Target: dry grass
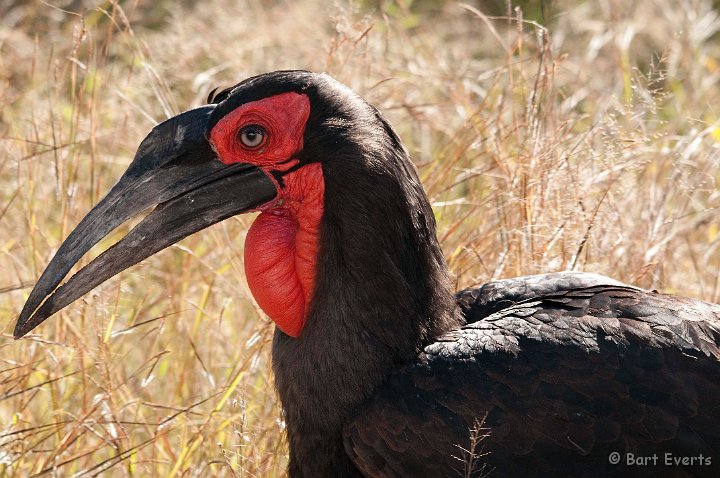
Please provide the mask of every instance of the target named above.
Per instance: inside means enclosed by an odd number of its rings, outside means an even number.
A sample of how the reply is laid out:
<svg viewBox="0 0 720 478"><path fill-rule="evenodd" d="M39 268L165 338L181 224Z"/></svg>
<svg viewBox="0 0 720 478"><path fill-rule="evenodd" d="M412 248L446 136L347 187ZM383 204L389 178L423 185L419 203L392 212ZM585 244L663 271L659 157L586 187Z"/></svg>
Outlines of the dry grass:
<svg viewBox="0 0 720 478"><path fill-rule="evenodd" d="M501 18L490 18L485 3L471 7L453 3L396 1L358 7L320 2L207 0L194 7L176 2L123 2L122 7L113 0L90 5L66 1L68 12L41 2L0 3L0 476L282 476L286 457L281 416L273 388L268 354L272 328L248 294L241 261L243 237L252 217L234 218L186 240L103 285L22 341L11 340L12 327L31 285L67 233L120 175L141 139L157 121L201 102L212 87L231 84L251 74L282 68L326 70L376 104L394 124L416 160L439 221L442 242L460 288L500 277L565 269L594 271L647 287L718 301L720 296L720 62L720 18L708 1L555 2L544 29L513 9Z"/></svg>

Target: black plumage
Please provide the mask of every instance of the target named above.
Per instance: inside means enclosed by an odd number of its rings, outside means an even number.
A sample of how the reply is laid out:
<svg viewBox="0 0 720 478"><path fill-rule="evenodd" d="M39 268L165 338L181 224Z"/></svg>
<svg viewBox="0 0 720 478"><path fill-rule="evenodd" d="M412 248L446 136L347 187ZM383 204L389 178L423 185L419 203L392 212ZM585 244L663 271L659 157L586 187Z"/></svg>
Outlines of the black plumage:
<svg viewBox="0 0 720 478"><path fill-rule="evenodd" d="M720 307L694 300L643 291L587 274L559 273L502 281L458 293L458 301L469 322L427 346L416 361L395 372L345 428L345 448L366 476L714 476L718 473L717 453L720 448L719 418L720 376ZM667 466L666 460L693 457L693 464ZM658 456L655 462L642 466L631 465L637 458ZM609 462L613 452L622 454L620 465ZM471 432L480 425L480 434Z"/></svg>
<svg viewBox="0 0 720 478"><path fill-rule="evenodd" d="M273 366L288 425L291 476L477 476L494 469L490 476L588 476L684 471L684 467L625 467L608 463L612 451L643 456L667 451L683 457L720 451L720 388L712 383L720 383L720 307L698 301L649 293L600 276L572 273L511 279L452 294L447 267L436 238L434 215L411 162L397 135L377 110L345 87L325 76L299 72L280 72L254 78L222 93L220 98L228 111L249 96L299 84L311 98L312 112L305 133L304 162L322 162L326 191L317 287L310 320L299 340L277 331L273 346ZM479 457L471 471L464 462L477 421L482 421ZM691 473L716 473L717 465L691 466Z"/></svg>
<svg viewBox="0 0 720 478"><path fill-rule="evenodd" d="M278 392L283 405L290 448L289 472L291 477L372 476L402 477L483 476L720 476L720 306L699 301L644 291L601 276L577 273L561 273L504 280L454 294L436 233L434 216L414 167L395 132L376 109L329 76L296 70L259 75L210 97L213 104L207 107L208 131L226 115L245 103L291 91L307 96L311 105L295 170L316 161L322 164L325 193L314 289L305 327L296 339L276 329L272 354ZM32 302L15 331L20 336L47 317L28 318L38 304ZM654 466L628 466L628 456L647 457L659 455ZM174 198L158 206L163 210L194 207ZM108 251L109 261L125 247L122 243ZM247 199L232 211L256 207ZM271 171L281 188L283 172ZM611 453L622 454L618 464L611 463ZM254 179L256 187L268 194L266 186ZM692 463L672 463L672 459L693 459ZM227 217L219 214L208 223ZM664 465L669 453L671 466Z"/></svg>

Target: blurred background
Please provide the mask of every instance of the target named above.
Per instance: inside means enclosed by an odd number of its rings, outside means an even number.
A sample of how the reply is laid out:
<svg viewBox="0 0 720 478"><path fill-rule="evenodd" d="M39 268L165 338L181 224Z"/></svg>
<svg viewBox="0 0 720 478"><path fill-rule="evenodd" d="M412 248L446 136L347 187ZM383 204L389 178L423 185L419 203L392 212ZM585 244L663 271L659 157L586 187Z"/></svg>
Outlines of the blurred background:
<svg viewBox="0 0 720 478"><path fill-rule="evenodd" d="M376 105L396 129L414 158L437 217L441 241L458 289L512 276L570 269L602 273L650 289L720 302L720 2L707 0L476 1L384 0L350 2L223 0L187 1L0 1L0 476L242 476L284 476L286 462L283 419L273 388L269 349L273 326L257 307L247 289L242 262L244 235L253 217L235 217L189 238L102 285L19 342L12 339L13 324L32 285L66 235L121 175L142 138L161 120L204 102L209 92L265 71L296 68L328 72ZM101 251L126 231L130 223L96 249Z"/></svg>

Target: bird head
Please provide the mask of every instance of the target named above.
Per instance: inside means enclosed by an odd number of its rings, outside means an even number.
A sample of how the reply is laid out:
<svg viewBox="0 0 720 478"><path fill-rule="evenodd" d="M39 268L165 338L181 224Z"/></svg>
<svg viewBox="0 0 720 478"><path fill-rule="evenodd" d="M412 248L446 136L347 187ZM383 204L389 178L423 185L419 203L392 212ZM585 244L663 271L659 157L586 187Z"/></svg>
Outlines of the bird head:
<svg viewBox="0 0 720 478"><path fill-rule="evenodd" d="M399 281L408 292L407 311L412 314L426 288L412 280L436 272L444 281L445 265L435 239L435 225L431 210L413 166L394 132L373 106L327 75L301 71L280 71L251 78L210 98L208 105L186 111L156 126L140 145L132 163L108 194L88 213L64 241L32 290L17 322L14 334L17 339L105 280L191 234L234 215L250 211L261 211L248 233L245 246L245 265L250 289L260 305L288 337L299 337L324 290L332 286L323 271L333 270L350 284L368 279L373 273L381 291L384 281ZM127 235L59 286L72 267L99 241L126 220L154 206L153 210Z"/></svg>

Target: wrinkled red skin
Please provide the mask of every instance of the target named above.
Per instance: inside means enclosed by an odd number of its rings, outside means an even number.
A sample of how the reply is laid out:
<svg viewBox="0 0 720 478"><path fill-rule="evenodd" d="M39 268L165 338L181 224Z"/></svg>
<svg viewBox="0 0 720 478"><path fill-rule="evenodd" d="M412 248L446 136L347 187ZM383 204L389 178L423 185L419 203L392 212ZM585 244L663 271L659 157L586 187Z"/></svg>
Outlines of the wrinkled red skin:
<svg viewBox="0 0 720 478"><path fill-rule="evenodd" d="M264 211L255 221L248 232L245 243L245 267L248 283L257 302L282 331L293 337L298 337L304 326L315 283L315 275L319 246L319 228L323 210L324 183L320 163L312 163L284 177L283 204Z"/></svg>
<svg viewBox="0 0 720 478"><path fill-rule="evenodd" d="M315 276L319 247L319 231L324 201L324 182L320 163L312 163L282 176L283 187L279 186L270 171L286 171L299 163L293 156L302 149L304 127L310 112L308 96L296 93L285 93L243 105L221 119L210 132L210 139L221 160L227 164L243 162L259 166L275 183L279 193L275 200L260 207L261 214L256 218L246 237L244 262L249 287L258 304L283 332L292 337L298 337L304 327L315 283ZM237 131L249 124L261 125L268 133L263 143L257 149L249 149L240 142Z"/></svg>

